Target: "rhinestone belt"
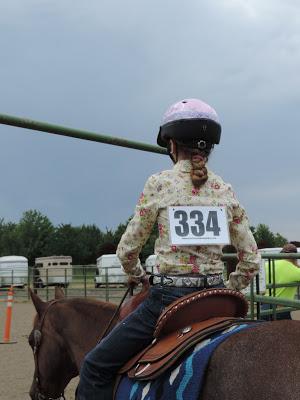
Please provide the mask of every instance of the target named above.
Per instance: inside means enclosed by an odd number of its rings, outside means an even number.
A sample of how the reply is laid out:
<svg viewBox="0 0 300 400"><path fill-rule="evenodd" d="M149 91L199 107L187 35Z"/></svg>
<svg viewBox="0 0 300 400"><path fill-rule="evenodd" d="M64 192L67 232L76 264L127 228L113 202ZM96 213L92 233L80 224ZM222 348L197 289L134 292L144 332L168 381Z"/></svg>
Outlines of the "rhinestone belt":
<svg viewBox="0 0 300 400"><path fill-rule="evenodd" d="M207 275L200 275L193 277L194 276L174 275L153 275L152 280L153 285L169 286L178 287L198 287L202 288L214 286L218 285L223 283L223 274L211 274Z"/></svg>

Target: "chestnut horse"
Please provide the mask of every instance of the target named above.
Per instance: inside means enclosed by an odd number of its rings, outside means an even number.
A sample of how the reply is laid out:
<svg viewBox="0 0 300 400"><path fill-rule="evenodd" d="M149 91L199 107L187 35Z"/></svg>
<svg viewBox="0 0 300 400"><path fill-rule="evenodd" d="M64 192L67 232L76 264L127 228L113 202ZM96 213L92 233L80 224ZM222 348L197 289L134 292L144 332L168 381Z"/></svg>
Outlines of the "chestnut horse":
<svg viewBox="0 0 300 400"><path fill-rule="evenodd" d="M300 321L287 321L266 322L255 327L235 334L219 345L212 356L207 369L205 381L200 400L280 400L284 399L293 400L299 399L300 393ZM69 381L79 373L80 365L85 354L94 347L114 313L116 306L110 303L86 299L73 299L63 298L63 294L56 291L56 300L45 302L32 292L31 295L37 314L34 321L34 326L29 338L29 342L34 352L35 364L34 377L30 392L31 398L37 400L54 400L63 399L63 392Z"/></svg>

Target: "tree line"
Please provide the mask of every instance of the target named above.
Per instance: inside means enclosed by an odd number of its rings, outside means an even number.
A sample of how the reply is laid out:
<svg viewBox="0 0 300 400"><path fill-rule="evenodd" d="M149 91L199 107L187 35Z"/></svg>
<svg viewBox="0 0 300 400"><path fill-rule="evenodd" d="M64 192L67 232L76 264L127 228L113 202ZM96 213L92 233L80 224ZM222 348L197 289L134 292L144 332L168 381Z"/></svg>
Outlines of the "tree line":
<svg viewBox="0 0 300 400"><path fill-rule="evenodd" d="M120 239L126 228L128 221L119 224L115 230L107 229L103 232L95 224L89 225L73 226L70 224L60 224L55 227L48 217L36 210L27 210L22 216L19 223L7 222L2 218L0 218L0 256L15 255L21 255L27 257L30 265L34 265L35 258L56 255L61 255L72 256L73 265L84 265L95 264L97 258L103 254L114 254ZM148 257L148 255L153 254L154 241L157 234L157 228L155 227L141 254L142 262Z"/></svg>
<svg viewBox="0 0 300 400"><path fill-rule="evenodd" d="M15 255L22 255L29 259L29 265L34 265L35 258L54 255L61 255L72 256L74 265L84 265L95 264L97 258L103 254L112 254L116 252L117 246L129 220L124 223L120 223L115 230L107 229L103 232L95 224L89 225L73 226L70 224L61 224L54 226L48 217L36 210L27 210L22 216L19 223L7 222L2 218L0 218L0 256ZM278 233L272 233L268 226L264 224L260 224L256 227L250 227L253 233L259 248L268 247L282 247L288 240ZM154 245L158 232L157 226L155 226L140 256L142 263L147 257L154 252Z"/></svg>

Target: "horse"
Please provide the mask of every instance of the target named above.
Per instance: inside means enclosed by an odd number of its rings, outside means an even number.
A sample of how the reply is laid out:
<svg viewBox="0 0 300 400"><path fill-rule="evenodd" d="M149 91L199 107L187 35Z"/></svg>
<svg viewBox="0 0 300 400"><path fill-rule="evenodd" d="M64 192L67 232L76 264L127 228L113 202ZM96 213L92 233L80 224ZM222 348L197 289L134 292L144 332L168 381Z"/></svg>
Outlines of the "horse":
<svg viewBox="0 0 300 400"><path fill-rule="evenodd" d="M280 400L284 398L291 400L298 400L300 393L300 321L283 320L261 323L254 327L236 333L228 338L217 347L209 361L201 394L201 400L252 400L256 399L267 400ZM30 391L30 395L33 400L55 400L64 399L64 390L70 380L78 375L81 363L86 353L95 346L118 307L113 304L96 300L77 298L64 298L61 291L56 290L55 300L44 302L35 294L31 291L31 297L37 313L34 320L33 329L29 336L29 343L33 350L35 362L35 368L33 380Z"/></svg>
<svg viewBox="0 0 300 400"><path fill-rule="evenodd" d="M62 289L55 287L55 300L47 302L42 301L33 291L30 291L32 301L37 313L34 319L33 328L29 336L28 341L33 351L34 356L35 366L33 381L29 393L32 399L41 400L58 399L63 398L63 392L70 380L78 375L81 363L86 353L93 348L105 330L116 310L117 306L111 303L87 299L75 298L65 298Z"/></svg>

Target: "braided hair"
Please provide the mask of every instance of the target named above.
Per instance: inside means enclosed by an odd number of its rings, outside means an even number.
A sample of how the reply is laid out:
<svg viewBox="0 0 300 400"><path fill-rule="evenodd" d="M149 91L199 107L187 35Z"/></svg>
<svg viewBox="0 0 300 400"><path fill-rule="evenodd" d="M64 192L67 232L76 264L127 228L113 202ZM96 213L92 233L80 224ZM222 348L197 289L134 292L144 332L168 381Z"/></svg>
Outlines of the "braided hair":
<svg viewBox="0 0 300 400"><path fill-rule="evenodd" d="M193 186L196 188L198 188L206 182L208 178L208 172L206 166L210 153L213 148L213 144L207 142L203 140L187 143L176 141L177 146L179 146L180 150L187 154L190 158L191 163L192 167L190 174ZM175 159L171 153L170 148L170 142L168 148L169 154L174 162L178 161L177 160L177 154ZM177 151L178 154L178 148Z"/></svg>
<svg viewBox="0 0 300 400"><path fill-rule="evenodd" d="M200 149L200 151L192 148L191 153L191 160L192 168L190 173L192 182L194 187L198 188L206 182L208 178L208 174L206 166L206 164L208 160L208 156L203 154Z"/></svg>

